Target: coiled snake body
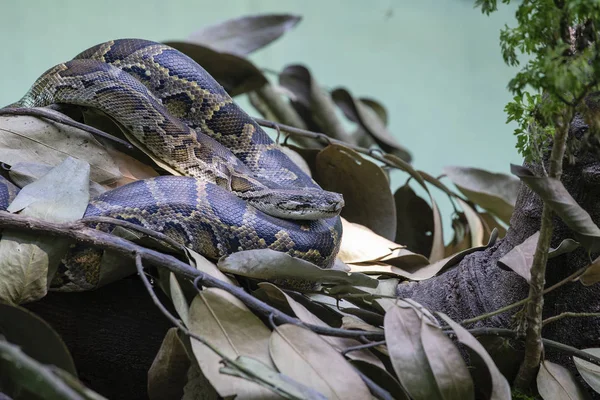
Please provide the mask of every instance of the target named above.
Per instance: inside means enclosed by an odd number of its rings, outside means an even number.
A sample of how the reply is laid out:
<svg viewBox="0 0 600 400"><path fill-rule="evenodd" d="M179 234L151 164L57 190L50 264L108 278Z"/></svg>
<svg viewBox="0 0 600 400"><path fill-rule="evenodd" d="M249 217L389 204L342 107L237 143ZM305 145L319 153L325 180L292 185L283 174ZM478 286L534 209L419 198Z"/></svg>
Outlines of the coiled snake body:
<svg viewBox="0 0 600 400"><path fill-rule="evenodd" d="M42 75L23 98L12 106L37 107L58 103L65 103L95 108L107 114L127 130L153 158L162 160L173 173L190 176L165 176L134 182L105 193L90 202L85 216L108 216L129 221L166 234L212 259L241 250L265 248L281 251L326 267L332 264L339 249L341 237L341 222L337 215L344 203L340 195L324 191L285 155L260 127L242 110L238 107L220 85L201 67L187 56L163 44L138 39L121 39L100 44L85 51L71 61L55 66ZM82 289L95 287L98 275L89 271L83 274L73 272L73 278L79 276L74 285ZM6 207L11 188L0 180L0 207Z"/></svg>

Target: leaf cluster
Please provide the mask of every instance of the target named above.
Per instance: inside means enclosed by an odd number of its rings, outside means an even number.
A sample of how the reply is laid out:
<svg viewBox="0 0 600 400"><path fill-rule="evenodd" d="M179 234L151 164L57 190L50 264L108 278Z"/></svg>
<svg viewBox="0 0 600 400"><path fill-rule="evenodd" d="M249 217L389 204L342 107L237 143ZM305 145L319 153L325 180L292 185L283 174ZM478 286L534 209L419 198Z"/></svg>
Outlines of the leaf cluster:
<svg viewBox="0 0 600 400"><path fill-rule="evenodd" d="M509 66L520 66L524 58L524 65L509 82L508 89L516 96L505 108L508 117L507 122L515 121L518 125L514 133L517 137L517 147L527 160L539 160L541 156L540 143L554 134L554 129L568 108L579 109L589 120L596 119L595 114L584 105L580 107L585 96L597 89L600 75L600 53L598 45L597 28L600 15L600 2L594 1L576 0L572 1L554 0L525 0L518 5L515 14L517 26L513 28L505 27L500 34L500 43L503 59ZM486 14L496 11L498 3L494 0L479 0L474 3ZM509 4L511 0L503 0L504 4ZM527 91L532 95L524 95Z"/></svg>

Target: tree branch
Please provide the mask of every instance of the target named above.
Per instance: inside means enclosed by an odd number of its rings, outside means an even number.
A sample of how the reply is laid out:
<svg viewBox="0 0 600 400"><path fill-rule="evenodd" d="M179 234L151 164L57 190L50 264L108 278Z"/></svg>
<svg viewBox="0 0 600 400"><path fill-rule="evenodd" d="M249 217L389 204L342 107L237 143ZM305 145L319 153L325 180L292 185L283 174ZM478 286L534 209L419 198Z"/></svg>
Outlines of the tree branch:
<svg viewBox="0 0 600 400"><path fill-rule="evenodd" d="M49 120L85 131L93 135L99 136L120 144L129 149L133 149L133 146L128 142L88 125L76 121L61 114L56 114L48 111L43 108L0 108L0 115L31 116Z"/></svg>
<svg viewBox="0 0 600 400"><path fill-rule="evenodd" d="M358 338L363 337L373 340L382 340L384 336L383 331L369 331L351 330L308 324L296 318L290 316L250 295L243 289L215 278L196 269L172 256L150 249L141 246L119 237L87 227L81 222L62 224L54 223L10 213L0 210L0 228L9 228L21 231L33 231L54 236L66 237L88 245L107 250L111 250L127 258L134 259L138 253L144 262L157 267L162 267L192 280L199 279L204 286L219 288L231 293L251 309L260 314L267 316L273 314L275 321L282 324L287 323L301 326L319 334L330 336Z"/></svg>

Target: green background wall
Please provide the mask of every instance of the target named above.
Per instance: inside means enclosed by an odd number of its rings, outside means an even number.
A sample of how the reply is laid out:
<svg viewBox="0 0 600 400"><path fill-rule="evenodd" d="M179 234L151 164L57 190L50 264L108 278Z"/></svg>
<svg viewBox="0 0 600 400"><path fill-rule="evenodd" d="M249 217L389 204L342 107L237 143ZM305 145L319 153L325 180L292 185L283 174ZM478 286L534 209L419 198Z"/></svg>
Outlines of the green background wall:
<svg viewBox="0 0 600 400"><path fill-rule="evenodd" d="M511 126L506 126L503 107L510 98L505 86L514 72L503 64L498 45L499 30L505 23L512 24L512 10L505 7L489 18L473 8L473 0L173 0L103 0L1 0L0 5L0 34L3 39L2 62L0 66L0 105L8 104L20 97L43 71L58 63L69 59L87 47L106 40L122 37L139 37L156 40L181 39L200 27L238 16L261 13L292 13L302 15L304 20L283 38L252 55L251 59L260 67L279 69L290 63L303 63L309 66L319 82L329 88L345 86L355 95L376 98L386 106L390 115L390 130L413 154L415 167L435 175L440 174L444 165L478 166L492 171L509 172L509 163L519 163ZM393 178L394 187L404 181L405 176L396 173ZM442 203L442 209L450 209Z"/></svg>

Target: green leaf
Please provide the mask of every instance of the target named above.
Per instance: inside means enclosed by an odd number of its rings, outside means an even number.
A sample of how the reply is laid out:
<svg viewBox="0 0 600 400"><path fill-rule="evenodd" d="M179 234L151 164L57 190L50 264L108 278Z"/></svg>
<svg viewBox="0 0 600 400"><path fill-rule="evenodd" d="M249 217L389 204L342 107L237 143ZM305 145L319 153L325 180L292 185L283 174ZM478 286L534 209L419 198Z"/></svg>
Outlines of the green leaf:
<svg viewBox="0 0 600 400"><path fill-rule="evenodd" d="M592 220L588 212L581 207L577 203L559 180L548 177L537 177L527 168L515 165L511 165L511 172L517 176L530 188L541 197L544 201L564 222L569 228L575 232L576 239L580 242L582 246L591 252L600 250L600 229Z"/></svg>
<svg viewBox="0 0 600 400"><path fill-rule="evenodd" d="M220 270L229 273L262 280L287 279L318 283L343 284L341 283L371 287L377 287L377 280L360 273L349 273L337 270L320 268L310 262L293 257L285 253L267 249L256 249L238 252L222 257L217 264Z"/></svg>
<svg viewBox="0 0 600 400"><path fill-rule="evenodd" d="M301 16L286 14L265 14L240 17L202 28L189 36L187 41L209 47L217 51L230 53L240 56L244 56L271 43L296 26L301 19Z"/></svg>

